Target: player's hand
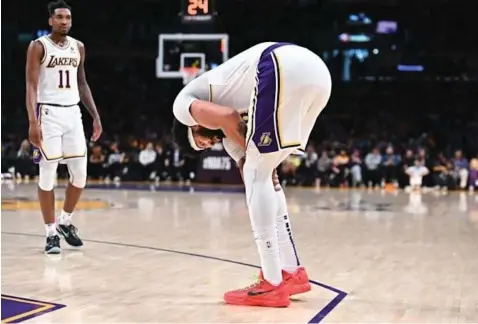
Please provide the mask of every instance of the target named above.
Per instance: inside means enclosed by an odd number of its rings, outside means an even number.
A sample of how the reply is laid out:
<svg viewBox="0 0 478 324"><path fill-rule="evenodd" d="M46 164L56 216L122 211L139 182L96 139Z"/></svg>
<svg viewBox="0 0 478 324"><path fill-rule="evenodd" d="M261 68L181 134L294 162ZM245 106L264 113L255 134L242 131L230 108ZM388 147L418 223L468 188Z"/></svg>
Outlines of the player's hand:
<svg viewBox="0 0 478 324"><path fill-rule="evenodd" d="M102 133L102 126L100 118L95 118L93 121L93 134L91 138L91 140L95 142L96 141L98 140Z"/></svg>
<svg viewBox="0 0 478 324"><path fill-rule="evenodd" d="M40 126L39 127L38 123L34 122L35 123L30 123L29 128L29 140L31 144L37 147L41 147L42 139L42 134Z"/></svg>
<svg viewBox="0 0 478 324"><path fill-rule="evenodd" d="M274 169L272 176L273 185L276 191L279 191L280 187L279 177L278 176L277 171L278 170Z"/></svg>
<svg viewBox="0 0 478 324"><path fill-rule="evenodd" d="M245 157L242 158L237 162L241 177L243 180L244 182L243 169L245 162Z"/></svg>

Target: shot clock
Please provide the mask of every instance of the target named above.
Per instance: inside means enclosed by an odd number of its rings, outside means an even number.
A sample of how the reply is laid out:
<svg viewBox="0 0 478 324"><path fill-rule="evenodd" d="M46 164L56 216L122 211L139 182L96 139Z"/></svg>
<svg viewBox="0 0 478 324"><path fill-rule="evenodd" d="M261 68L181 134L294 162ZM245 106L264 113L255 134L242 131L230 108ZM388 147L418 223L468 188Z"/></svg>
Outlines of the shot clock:
<svg viewBox="0 0 478 324"><path fill-rule="evenodd" d="M209 23L213 20L215 13L214 0L182 0L182 11L181 13L183 23Z"/></svg>

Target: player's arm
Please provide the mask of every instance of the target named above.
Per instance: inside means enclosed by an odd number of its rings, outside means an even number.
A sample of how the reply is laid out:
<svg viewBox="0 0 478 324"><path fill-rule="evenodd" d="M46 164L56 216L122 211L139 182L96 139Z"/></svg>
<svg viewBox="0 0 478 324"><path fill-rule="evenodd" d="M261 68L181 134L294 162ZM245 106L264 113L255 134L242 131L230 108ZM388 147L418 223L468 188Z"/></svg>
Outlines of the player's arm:
<svg viewBox="0 0 478 324"><path fill-rule="evenodd" d="M243 158L245 157L245 152L239 145L232 141L228 138L223 138L222 142L224 149L233 160L237 163Z"/></svg>
<svg viewBox="0 0 478 324"><path fill-rule="evenodd" d="M38 41L34 41L30 43L27 51L26 68L26 103L28 115L29 123L32 124L38 124L36 108L37 106L37 92L38 86L41 61L44 54L44 49L42 44Z"/></svg>
<svg viewBox="0 0 478 324"><path fill-rule="evenodd" d="M89 113L93 119L100 119L100 117L89 86L86 78L85 65L85 48L84 44L78 41L78 45L81 57L80 62L78 69L78 85L79 89L80 99L85 106Z"/></svg>
<svg viewBox="0 0 478 324"><path fill-rule="evenodd" d="M246 138L247 126L239 113L235 109L219 105L203 100L194 100L190 107L190 111L193 118L202 126L211 129L220 129L224 132L225 136L240 146L245 152L246 144Z"/></svg>
<svg viewBox="0 0 478 324"><path fill-rule="evenodd" d="M29 141L35 146L40 147L42 142L42 134L38 120L37 113L37 92L39 80L40 68L42 59L45 53L43 46L38 40L30 43L27 51L26 70L26 103L29 122Z"/></svg>
<svg viewBox="0 0 478 324"><path fill-rule="evenodd" d="M102 132L102 126L100 117L95 103L92 94L91 90L86 79L85 64L86 57L84 44L78 41L78 45L81 57L80 62L78 69L78 87L81 101L85 106L93 120L93 134L90 140L96 141L100 136Z"/></svg>
<svg viewBox="0 0 478 324"><path fill-rule="evenodd" d="M176 97L173 107L173 111L176 118L183 124L189 126L199 125L209 129L220 129L224 132L225 136L240 146L245 151L245 140L247 127L240 115L236 110L229 107L218 105L208 101L209 95L209 81L207 73L195 79L186 85Z"/></svg>

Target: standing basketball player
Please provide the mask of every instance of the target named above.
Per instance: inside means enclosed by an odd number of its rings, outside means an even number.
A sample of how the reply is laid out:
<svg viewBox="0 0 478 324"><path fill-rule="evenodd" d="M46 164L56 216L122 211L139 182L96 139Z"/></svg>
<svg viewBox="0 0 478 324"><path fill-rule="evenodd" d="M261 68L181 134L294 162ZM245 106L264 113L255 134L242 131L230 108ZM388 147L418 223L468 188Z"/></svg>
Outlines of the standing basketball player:
<svg viewBox="0 0 478 324"><path fill-rule="evenodd" d="M300 266L292 236L285 196L279 185L271 180L275 169L289 155L299 148L304 149L316 120L328 101L331 91L331 79L327 67L319 57L307 49L292 44L280 43L261 43L237 55L216 68L200 76L185 86L176 98L173 109L176 119L173 128L176 143L185 150L199 151L208 148L222 139L227 151L240 165L245 186L247 203L252 227L261 261L260 281L246 288L227 292L223 297L228 304L286 307L290 304L289 296L311 290L305 269ZM247 125L240 114L247 114Z"/></svg>
<svg viewBox="0 0 478 324"><path fill-rule="evenodd" d="M29 121L29 140L36 147L33 156L35 162L39 164L38 197L45 224L47 236L45 254L61 253L59 235L60 233L71 246L82 246L83 244L72 221L72 215L86 183L87 171L87 149L80 108L78 106L80 99L86 107L93 119L93 142L101 135L102 127L99 115L86 79L84 66L85 58L85 49L83 43L68 36L72 23L71 8L62 0L49 3L48 8L50 16L49 23L52 29L51 34L39 38L30 44L27 52L26 73L27 94L26 99ZM61 160L67 165L70 177L66 191L63 209L56 225L55 218L55 206L54 185L58 165Z"/></svg>

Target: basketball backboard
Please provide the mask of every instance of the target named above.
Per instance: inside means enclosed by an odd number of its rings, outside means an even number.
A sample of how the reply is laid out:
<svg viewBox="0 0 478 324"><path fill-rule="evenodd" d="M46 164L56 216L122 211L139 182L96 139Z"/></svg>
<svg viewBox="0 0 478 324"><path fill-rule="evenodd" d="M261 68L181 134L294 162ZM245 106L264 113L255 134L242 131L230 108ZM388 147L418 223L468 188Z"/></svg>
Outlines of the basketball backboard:
<svg viewBox="0 0 478 324"><path fill-rule="evenodd" d="M199 69L199 74L207 71L222 63L228 59L229 51L229 36L226 34L159 34L159 42L158 55L156 61L156 76L159 78L184 78L184 68L195 68Z"/></svg>

